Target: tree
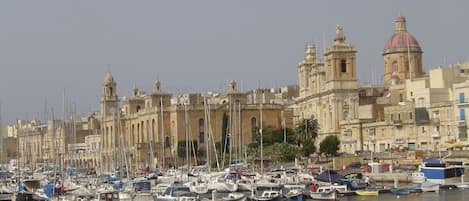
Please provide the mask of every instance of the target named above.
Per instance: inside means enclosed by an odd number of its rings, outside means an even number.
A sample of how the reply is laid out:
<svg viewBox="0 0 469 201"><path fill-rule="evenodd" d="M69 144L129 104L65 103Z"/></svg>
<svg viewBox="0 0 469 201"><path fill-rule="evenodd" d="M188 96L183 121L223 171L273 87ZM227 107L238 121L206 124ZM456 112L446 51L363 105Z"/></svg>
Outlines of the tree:
<svg viewBox="0 0 469 201"><path fill-rule="evenodd" d="M301 150L301 151L303 155L304 156L308 157L309 156L315 152L316 152L316 147L313 140L309 139L311 140L308 140L304 141L303 146Z"/></svg>
<svg viewBox="0 0 469 201"><path fill-rule="evenodd" d="M299 146L303 146L304 142L309 141L310 138L314 142L318 135L319 124L318 124L317 120L312 117L308 119L306 118L302 120L297 124L296 129L295 129L297 134L296 139Z"/></svg>
<svg viewBox="0 0 469 201"><path fill-rule="evenodd" d="M337 136L333 135L328 135L320 144L320 152L322 153L326 153L326 154L335 156L337 153L337 152L339 149L340 142Z"/></svg>
<svg viewBox="0 0 469 201"><path fill-rule="evenodd" d="M273 159L274 161L283 163L284 162L289 162L293 161L298 153L298 148L297 146L285 143L277 143L272 146L273 148Z"/></svg>
<svg viewBox="0 0 469 201"><path fill-rule="evenodd" d="M177 153L178 157L183 158L187 157L186 156L186 142L184 139L183 141L179 141L178 144L177 149ZM193 154L192 150L197 150L198 148L197 144L197 140L193 140L191 143L189 140L189 154L192 158Z"/></svg>

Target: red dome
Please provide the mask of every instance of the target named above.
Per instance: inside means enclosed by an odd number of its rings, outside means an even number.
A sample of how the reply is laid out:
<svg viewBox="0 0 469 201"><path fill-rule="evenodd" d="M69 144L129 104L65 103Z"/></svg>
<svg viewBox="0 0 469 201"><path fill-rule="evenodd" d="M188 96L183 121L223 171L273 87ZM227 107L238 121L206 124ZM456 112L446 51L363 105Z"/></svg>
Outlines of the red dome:
<svg viewBox="0 0 469 201"><path fill-rule="evenodd" d="M410 34L407 30L406 25L406 20L404 16L398 16L395 21L395 33L390 37L386 43L383 51L383 55L396 52L404 52L408 51L417 52L422 52L421 48L415 37Z"/></svg>
<svg viewBox="0 0 469 201"><path fill-rule="evenodd" d="M414 51L422 52L421 48L418 42L415 38L414 36L407 32L397 32L392 35L388 40L385 45L383 53L384 54L395 52L406 51Z"/></svg>

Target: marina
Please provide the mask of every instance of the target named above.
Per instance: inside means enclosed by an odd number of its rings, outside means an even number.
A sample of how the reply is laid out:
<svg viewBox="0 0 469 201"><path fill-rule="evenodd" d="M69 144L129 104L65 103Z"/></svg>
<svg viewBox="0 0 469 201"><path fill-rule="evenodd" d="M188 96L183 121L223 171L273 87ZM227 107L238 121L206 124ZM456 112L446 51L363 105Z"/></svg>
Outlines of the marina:
<svg viewBox="0 0 469 201"><path fill-rule="evenodd" d="M102 0L91 3L84 1L36 2L32 3L2 2L0 17L2 45L0 49L0 201L299 201L322 200L345 201L438 201L469 200L469 118L465 118L469 104L469 61L461 61L469 54L464 42L469 30L464 24L469 3L400 2L308 1L291 2L277 1L222 2L216 1L153 1L137 2Z"/></svg>

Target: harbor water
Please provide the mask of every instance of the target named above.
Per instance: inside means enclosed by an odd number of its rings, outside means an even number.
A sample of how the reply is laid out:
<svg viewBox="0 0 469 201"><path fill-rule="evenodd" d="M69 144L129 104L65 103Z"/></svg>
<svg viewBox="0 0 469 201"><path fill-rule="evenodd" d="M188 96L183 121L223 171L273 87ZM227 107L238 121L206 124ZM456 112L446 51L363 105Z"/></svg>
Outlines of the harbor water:
<svg viewBox="0 0 469 201"><path fill-rule="evenodd" d="M469 190L467 189L464 190L460 189L452 189L450 190L440 190L438 193L434 192L426 192L418 194L403 195L399 196L395 195L391 193L384 193L377 196L353 196L341 197L339 201L465 201L469 200Z"/></svg>

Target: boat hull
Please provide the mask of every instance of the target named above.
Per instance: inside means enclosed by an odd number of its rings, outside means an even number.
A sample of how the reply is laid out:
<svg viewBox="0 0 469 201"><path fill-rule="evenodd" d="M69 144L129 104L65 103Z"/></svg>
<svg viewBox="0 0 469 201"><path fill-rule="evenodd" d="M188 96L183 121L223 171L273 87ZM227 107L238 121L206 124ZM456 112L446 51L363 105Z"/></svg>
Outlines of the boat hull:
<svg viewBox="0 0 469 201"><path fill-rule="evenodd" d="M379 191L369 191L363 190L359 190L354 192L357 193L355 194L362 196L377 196L379 195Z"/></svg>

